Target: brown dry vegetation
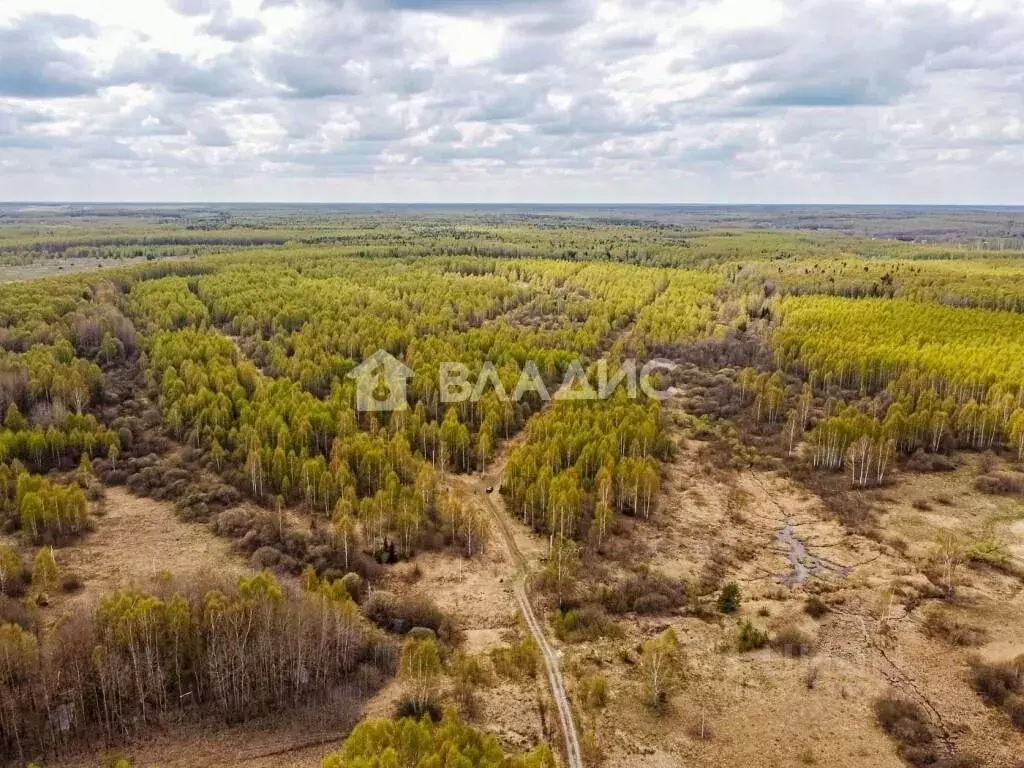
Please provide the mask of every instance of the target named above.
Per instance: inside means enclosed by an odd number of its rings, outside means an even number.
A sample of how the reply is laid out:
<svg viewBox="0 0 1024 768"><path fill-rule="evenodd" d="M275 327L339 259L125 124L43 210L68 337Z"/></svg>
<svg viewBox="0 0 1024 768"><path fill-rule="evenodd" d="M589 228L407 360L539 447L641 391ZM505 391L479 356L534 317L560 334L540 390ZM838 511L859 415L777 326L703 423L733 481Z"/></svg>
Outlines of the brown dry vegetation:
<svg viewBox="0 0 1024 768"><path fill-rule="evenodd" d="M592 739L605 766L760 765L901 766L899 746L877 723L875 701L894 694L915 702L927 718L939 755L974 756L980 765L1013 766L1024 740L1005 717L998 717L971 688L971 654L999 662L1012 658L1021 650L1013 630L1024 622L1021 582L1012 574L985 566L965 567L957 599L949 602L926 576L937 530L954 518L967 535L995 525L1012 553L1021 545L1010 499L983 494L974 487L972 470L920 476L906 471L895 486L858 495L857 502L877 509L868 536L844 526L831 505L847 503L841 498L823 499L775 471L715 468L704 443L678 436L678 454L667 470L658 514L643 526L623 517L601 560L589 561L575 601L637 577L640 562L651 572L687 582L686 603L651 617L629 613L615 618L616 634L570 643L558 642L584 741ZM505 552L494 541L478 559L468 562L445 553L422 554L387 577L388 589L426 591L459 622L468 652L483 652L517 637ZM505 682L484 692L477 722L510 746L525 747L551 732L550 718L540 716L532 679L526 687ZM666 710L659 714L646 706L639 660L641 644L672 626L682 642L679 682ZM546 543L517 523L514 536L536 572L543 568ZM715 599L726 580L739 583L744 600L736 616L717 616ZM736 649L740 625L747 621L770 636L772 647L742 654ZM922 497L934 499L933 510L944 516L937 526L906 522L904 516L923 514L912 503ZM607 682L608 702L598 709L588 704L587 685L597 674ZM396 682L371 707L387 715L398 696ZM472 504L479 484L458 480L454 487ZM794 557L811 572L801 584L795 577ZM943 614L942 630L928 623L935 610ZM807 611L811 597L828 610ZM788 524L794 536L779 538Z"/></svg>
<svg viewBox="0 0 1024 768"><path fill-rule="evenodd" d="M1015 573L981 564L964 565L956 599L948 602L928 577L937 529L957 525L967 540L993 528L1016 558L1020 551L1019 508L1012 499L985 494L974 487L974 471L921 475L904 472L895 486L858 495L857 503L877 508L868 530L845 527L831 505L849 503L841 497L824 502L815 493L773 471L720 469L708 463L715 456L699 441L680 438L678 456L667 469L659 511L652 523L641 527L624 518L601 563L589 568L581 593L628 576L641 561L654 571L688 581L693 595L686 605L657 618L629 615L616 622L623 636L561 646L580 692L585 678L597 672L606 677L611 695L604 711L583 715L581 728L595 732L608 766L741 765L900 766L897 745L878 725L873 702L893 692L918 704L934 732L938 757L975 757L979 765L1014 766L1024 750L1024 738L1005 717L996 717L970 686L970 654L1004 662L1022 651L1017 628L1024 625L1024 591ZM643 683L638 668L640 644L671 626L681 639L680 683L665 712L657 715L643 703ZM742 654L736 648L740 625L746 621L769 634L773 647ZM739 583L744 601L736 616L718 616L713 601L726 581ZM940 609L954 639L926 627L929 608ZM810 595L829 609L815 620L805 609ZM934 499L933 511L926 513L912 506L921 497ZM796 577L794 558L810 572L801 584ZM793 537L779 536L788 525ZM585 711L580 693L576 711Z"/></svg>
<svg viewBox="0 0 1024 768"><path fill-rule="evenodd" d="M243 560L234 556L228 542L211 534L204 526L182 522L176 514L173 504L135 496L123 488L107 488L103 516L96 518L95 531L78 545L57 552L60 566L81 575L84 589L67 601L87 603L126 585L147 583L165 571L184 577L208 570L231 576L246 574L252 571Z"/></svg>

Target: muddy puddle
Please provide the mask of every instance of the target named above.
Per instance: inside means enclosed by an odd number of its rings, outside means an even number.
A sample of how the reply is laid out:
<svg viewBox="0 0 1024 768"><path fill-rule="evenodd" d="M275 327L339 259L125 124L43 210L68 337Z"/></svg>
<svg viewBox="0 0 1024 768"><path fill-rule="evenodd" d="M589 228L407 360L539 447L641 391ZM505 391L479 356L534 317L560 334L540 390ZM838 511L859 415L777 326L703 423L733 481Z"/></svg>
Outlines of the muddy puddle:
<svg viewBox="0 0 1024 768"><path fill-rule="evenodd" d="M848 569L813 555L809 551L804 541L799 538L794 527L791 523L787 523L776 535L776 540L786 547L792 569L792 573L777 576L778 580L783 584L790 587L802 585L808 578L830 573L842 578L847 577Z"/></svg>

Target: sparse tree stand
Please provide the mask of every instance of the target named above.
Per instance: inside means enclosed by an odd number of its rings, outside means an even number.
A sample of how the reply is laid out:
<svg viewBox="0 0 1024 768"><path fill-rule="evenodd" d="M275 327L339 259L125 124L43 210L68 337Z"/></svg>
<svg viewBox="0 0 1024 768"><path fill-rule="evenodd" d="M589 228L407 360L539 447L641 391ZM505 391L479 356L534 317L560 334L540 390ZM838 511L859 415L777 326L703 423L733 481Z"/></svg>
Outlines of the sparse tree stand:
<svg viewBox="0 0 1024 768"><path fill-rule="evenodd" d="M726 657L722 654L712 654L701 667L699 675L692 679L688 679L686 685L686 697L696 701L699 706L700 714L695 730L696 734L702 741L710 737L711 723L709 723L709 715L714 716L717 712L716 706L719 702L716 693L715 684L725 678L725 671Z"/></svg>
<svg viewBox="0 0 1024 768"><path fill-rule="evenodd" d="M648 704L660 712L668 704L668 699L677 682L678 674L677 668L678 664L679 644L675 631L671 627L661 635L644 643L640 664L644 680Z"/></svg>
<svg viewBox="0 0 1024 768"><path fill-rule="evenodd" d="M311 570L304 578L305 593L283 590L268 572L233 582L225 581L205 593L188 582L170 598L147 594L131 588L103 596L94 609L79 609L70 621L57 627L60 653L53 653L15 624L0 625L0 754L37 754L54 747L54 736L70 739L106 738L109 743L165 721L172 712L190 716L209 712L235 723L281 711L299 701L318 701L354 673L369 645L369 630L341 581L318 582ZM44 548L36 559L36 581L39 586L54 580L53 554ZM75 702L75 717L68 719L65 702Z"/></svg>
<svg viewBox="0 0 1024 768"><path fill-rule="evenodd" d="M11 545L0 545L0 595L7 593L8 585L16 579L21 578L23 568L21 560L15 547Z"/></svg>
<svg viewBox="0 0 1024 768"><path fill-rule="evenodd" d="M936 542L937 547L935 556L941 568L941 575L943 586L948 596L953 596L956 591L959 570L965 559L964 548L962 543L954 532L947 530L942 530L938 536Z"/></svg>
<svg viewBox="0 0 1024 768"><path fill-rule="evenodd" d="M547 566L546 573L549 583L553 584L560 608L563 604L565 596L570 586L576 581L581 568L580 547L575 541L559 536L554 539L553 547Z"/></svg>
<svg viewBox="0 0 1024 768"><path fill-rule="evenodd" d="M47 546L40 549L33 562L32 585L36 593L40 595L52 590L58 583L60 579L60 573L51 547Z"/></svg>
<svg viewBox="0 0 1024 768"><path fill-rule="evenodd" d="M331 525L331 534L336 548L343 553L345 572L350 569L350 557L358 543L358 530L355 520L349 512L351 505L345 500L339 500L336 505Z"/></svg>
<svg viewBox="0 0 1024 768"><path fill-rule="evenodd" d="M431 701L441 669L440 657L436 641L430 638L408 640L403 647L401 661L401 675L407 686L409 698L415 712L420 716L426 712Z"/></svg>
<svg viewBox="0 0 1024 768"><path fill-rule="evenodd" d="M482 663L480 657L459 651L451 665L451 674L454 680L454 691L461 710L467 717L472 717L477 709L476 690L489 682L488 670Z"/></svg>

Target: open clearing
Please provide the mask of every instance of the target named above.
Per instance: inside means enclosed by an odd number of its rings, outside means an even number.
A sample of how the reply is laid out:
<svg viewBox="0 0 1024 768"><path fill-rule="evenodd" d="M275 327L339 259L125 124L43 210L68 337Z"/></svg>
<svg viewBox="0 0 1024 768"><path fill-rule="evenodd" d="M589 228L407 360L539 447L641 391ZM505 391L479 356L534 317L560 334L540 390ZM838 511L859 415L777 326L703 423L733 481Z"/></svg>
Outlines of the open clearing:
<svg viewBox="0 0 1024 768"><path fill-rule="evenodd" d="M84 589L67 602L88 602L130 584L145 585L164 572L187 576L207 571L223 576L243 575L251 572L244 560L233 553L228 541L214 535L203 525L183 522L176 516L173 504L136 496L122 488L114 487L106 489L103 515L96 518L96 529L78 545L57 551L56 556L61 567L82 577Z"/></svg>

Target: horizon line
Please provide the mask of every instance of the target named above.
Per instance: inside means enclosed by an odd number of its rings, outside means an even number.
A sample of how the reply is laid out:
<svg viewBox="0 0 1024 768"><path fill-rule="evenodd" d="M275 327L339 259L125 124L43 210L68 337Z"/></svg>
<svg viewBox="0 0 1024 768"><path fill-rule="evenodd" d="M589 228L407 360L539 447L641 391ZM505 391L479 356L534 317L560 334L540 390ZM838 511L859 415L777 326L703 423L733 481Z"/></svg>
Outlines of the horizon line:
<svg viewBox="0 0 1024 768"><path fill-rule="evenodd" d="M760 208L771 207L894 208L1024 208L1024 202L1012 203L844 202L630 202L615 201L595 202L552 202L518 201L483 202L462 201L440 202L418 201L313 201L257 200L220 201L204 200L143 201L131 200L0 200L0 206L44 206L48 207L67 206L217 206L250 205L365 207L381 206L390 207L478 207L483 208L506 207L595 208L607 207L620 208L695 208L699 207Z"/></svg>

